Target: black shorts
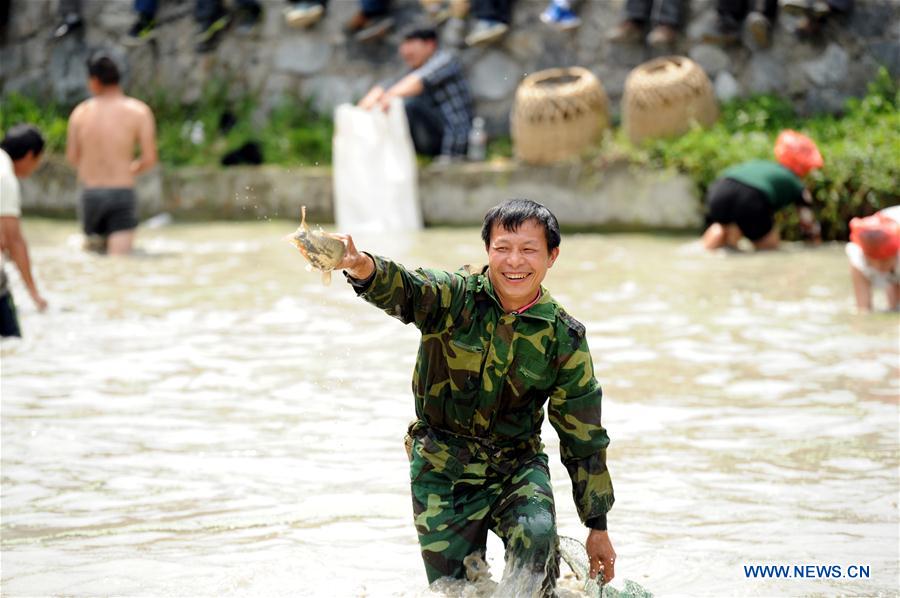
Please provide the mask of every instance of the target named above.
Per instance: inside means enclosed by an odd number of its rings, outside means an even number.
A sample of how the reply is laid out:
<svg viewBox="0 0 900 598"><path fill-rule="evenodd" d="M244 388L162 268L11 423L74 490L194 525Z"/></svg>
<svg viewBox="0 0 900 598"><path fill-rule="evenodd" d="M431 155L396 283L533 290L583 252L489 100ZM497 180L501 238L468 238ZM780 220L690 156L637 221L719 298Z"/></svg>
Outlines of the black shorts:
<svg viewBox="0 0 900 598"><path fill-rule="evenodd" d="M7 291L0 298L0 336L5 337L21 337L21 333L19 325L14 301L11 292Z"/></svg>
<svg viewBox="0 0 900 598"><path fill-rule="evenodd" d="M81 217L84 233L89 236L96 235L105 237L115 232L135 229L138 225L137 210L137 204L133 188L90 188L83 191L81 199Z"/></svg>
<svg viewBox="0 0 900 598"><path fill-rule="evenodd" d="M759 190L729 178L723 178L714 182L707 192L707 226L714 223L726 224L736 224L744 235L752 241L757 241L763 238L774 228L774 211L771 204L765 194Z"/></svg>

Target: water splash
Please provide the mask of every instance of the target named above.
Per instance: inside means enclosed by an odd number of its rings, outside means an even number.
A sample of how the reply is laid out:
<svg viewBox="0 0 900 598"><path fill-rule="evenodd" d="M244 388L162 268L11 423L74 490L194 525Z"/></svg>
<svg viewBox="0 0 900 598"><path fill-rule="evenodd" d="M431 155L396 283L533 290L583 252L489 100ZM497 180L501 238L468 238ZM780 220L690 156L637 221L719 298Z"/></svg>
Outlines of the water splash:
<svg viewBox="0 0 900 598"><path fill-rule="evenodd" d="M467 580L442 578L433 582L422 596L449 598L520 598L545 596L550 585L546 583L547 572L557 568L548 559L544 566L535 568L532 563L526 563L511 557L507 559L502 578L499 583L492 579L489 565L481 553L473 553L464 559ZM624 580L622 589L617 589L608 585L601 587L597 580L589 579L589 565L584 544L570 537L559 536L559 551L563 561L571 568L574 575L567 573L559 577L552 595L562 598L577 598L587 596L593 598L652 598L652 593L631 580Z"/></svg>
<svg viewBox="0 0 900 598"><path fill-rule="evenodd" d="M448 598L488 598L493 596L498 584L491 577L490 568L482 553L474 553L465 557L463 561L466 568L466 579L440 578L430 585L427 590L422 596Z"/></svg>

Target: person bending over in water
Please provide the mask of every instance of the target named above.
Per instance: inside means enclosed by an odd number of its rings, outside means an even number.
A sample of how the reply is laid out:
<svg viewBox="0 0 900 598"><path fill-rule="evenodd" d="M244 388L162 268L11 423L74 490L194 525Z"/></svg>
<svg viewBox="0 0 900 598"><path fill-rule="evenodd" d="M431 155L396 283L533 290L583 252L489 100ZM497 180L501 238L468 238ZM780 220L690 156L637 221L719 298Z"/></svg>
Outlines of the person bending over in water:
<svg viewBox="0 0 900 598"><path fill-rule="evenodd" d="M100 54L88 60L88 86L93 97L79 104L69 118L66 156L69 162L78 169L78 177L84 188L80 203L80 215L84 232L92 249L105 250L111 255L126 254L131 251L138 222L136 197L134 191L136 176L150 170L157 162L155 122L152 112L146 104L124 94L119 84L120 76L118 67L110 57ZM135 160L134 149L137 144L140 148L140 157Z"/></svg>
<svg viewBox="0 0 900 598"><path fill-rule="evenodd" d="M551 595L560 569L554 502L546 454L539 436L546 402L550 421L559 436L562 461L570 474L578 515L589 530L586 546L593 578L602 569L605 582L613 578L616 555L607 532L607 513L615 500L606 461L607 433L601 424L601 390L595 377L584 328L540 285L561 251L558 221L544 205L518 198L492 208L485 216L481 234L487 254L487 267L466 266L454 273L430 269L411 270L388 259L357 251L350 234L334 234L346 243L347 252L339 265L358 296L407 324L413 323L422 334L413 381L416 419L410 424L407 437L415 523L429 584L442 577L466 578L465 557L484 553L488 529L498 535L506 546L507 576L521 595Z"/></svg>
<svg viewBox="0 0 900 598"><path fill-rule="evenodd" d="M21 204L19 179L28 177L39 167L45 143L43 136L35 126L27 124L12 126L0 143L0 336L21 336L15 305L3 263L7 254L14 261L20 273L22 280L39 311L45 311L47 303L39 292L31 272L31 264L26 241L20 227Z"/></svg>
<svg viewBox="0 0 900 598"><path fill-rule="evenodd" d="M710 187L707 196L707 228L702 238L703 246L709 250L725 247L736 248L742 236L747 237L757 250L776 248L780 242L780 233L774 222L775 212L793 204L800 205L799 212L801 229L808 238L818 242L820 227L808 205L813 200L801 179L814 169L821 168L823 161L818 149L811 139L795 131L785 130L778 137L775 147L776 162L768 160L755 160L742 163L726 169Z"/></svg>
<svg viewBox="0 0 900 598"><path fill-rule="evenodd" d="M852 219L850 223L850 243L846 244L845 251L850 263L851 276L858 311L867 312L872 310L872 288L886 288L889 309L895 311L900 309L900 270L898 256L900 252L900 206L884 209L870 217Z"/></svg>

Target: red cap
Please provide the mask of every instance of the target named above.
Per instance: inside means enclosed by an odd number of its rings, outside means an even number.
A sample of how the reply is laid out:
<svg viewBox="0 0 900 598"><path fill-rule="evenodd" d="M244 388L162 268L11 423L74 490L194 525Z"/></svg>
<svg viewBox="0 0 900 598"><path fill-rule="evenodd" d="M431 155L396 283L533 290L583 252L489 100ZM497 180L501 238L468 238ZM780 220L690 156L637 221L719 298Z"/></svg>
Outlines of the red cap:
<svg viewBox="0 0 900 598"><path fill-rule="evenodd" d="M779 163L801 177L805 176L810 170L821 168L824 162L820 152L815 143L812 139L798 132L788 129L781 132L776 140L774 152Z"/></svg>
<svg viewBox="0 0 900 598"><path fill-rule="evenodd" d="M896 255L900 249L900 225L892 219L881 214L875 215L863 218L853 218L850 222L850 240L861 248L866 257L873 259L887 259Z"/></svg>

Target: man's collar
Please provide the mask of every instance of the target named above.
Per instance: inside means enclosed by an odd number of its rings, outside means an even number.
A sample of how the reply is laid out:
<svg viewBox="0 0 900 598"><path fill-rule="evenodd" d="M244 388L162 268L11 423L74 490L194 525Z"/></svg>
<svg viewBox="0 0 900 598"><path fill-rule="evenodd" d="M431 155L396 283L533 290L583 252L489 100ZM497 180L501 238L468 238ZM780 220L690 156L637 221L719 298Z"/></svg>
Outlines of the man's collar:
<svg viewBox="0 0 900 598"><path fill-rule="evenodd" d="M522 313L515 314L521 317L529 317L546 321L553 322L556 317L557 311L555 302L547 290L542 285L540 288L541 295L538 301ZM488 273L488 266L483 266L477 274L477 280L475 288L476 294L480 293L488 298L496 304L501 311L505 311L496 294ZM474 273L478 271L468 270Z"/></svg>
<svg viewBox="0 0 900 598"><path fill-rule="evenodd" d="M555 320L557 313L557 307L555 302L545 288L541 285L541 298L524 312L517 315L524 317L530 317L551 322Z"/></svg>

